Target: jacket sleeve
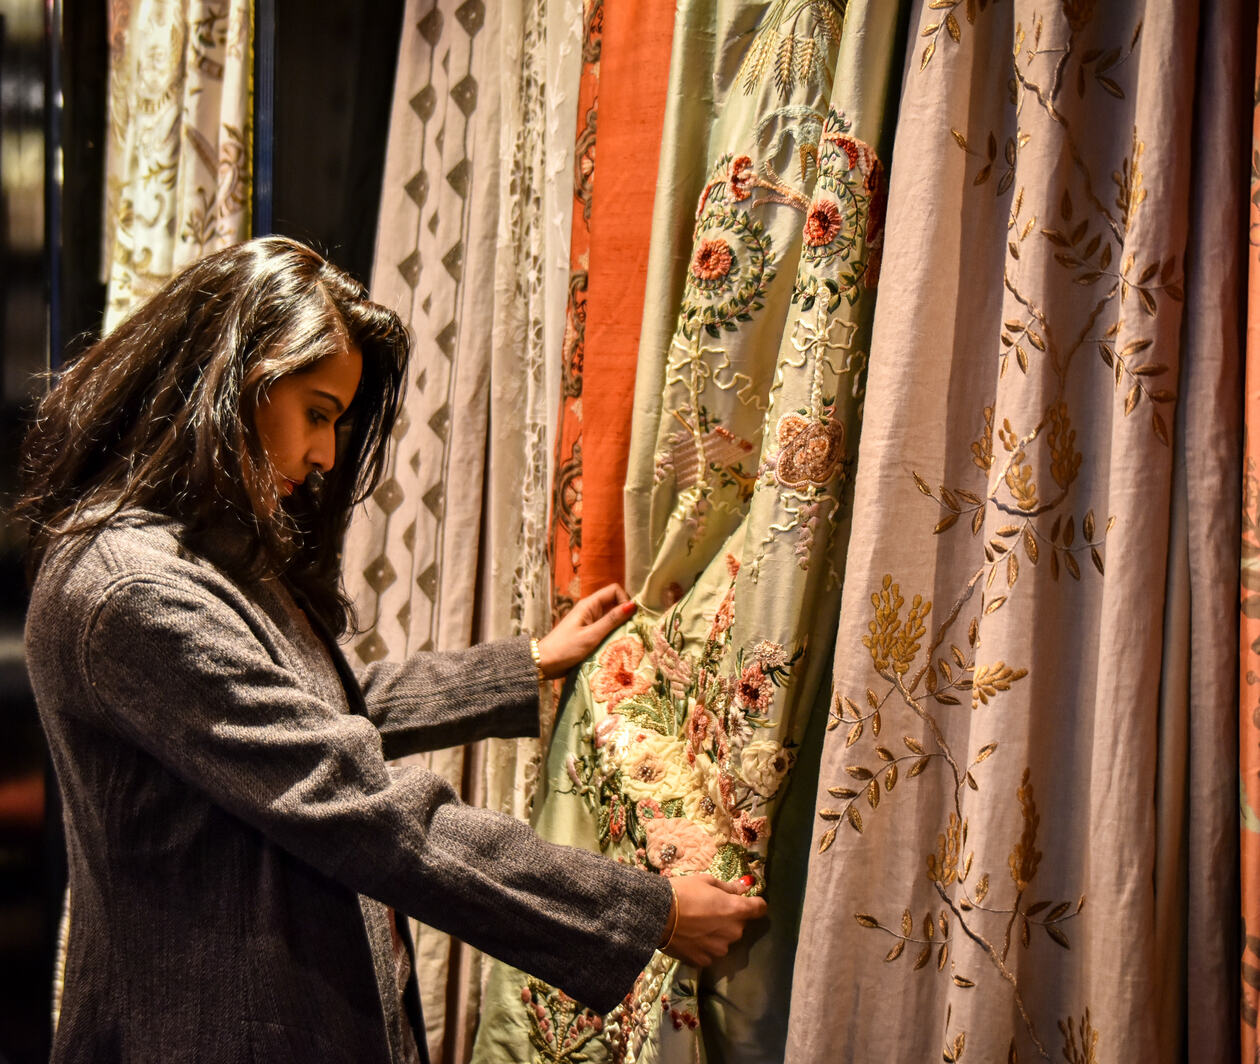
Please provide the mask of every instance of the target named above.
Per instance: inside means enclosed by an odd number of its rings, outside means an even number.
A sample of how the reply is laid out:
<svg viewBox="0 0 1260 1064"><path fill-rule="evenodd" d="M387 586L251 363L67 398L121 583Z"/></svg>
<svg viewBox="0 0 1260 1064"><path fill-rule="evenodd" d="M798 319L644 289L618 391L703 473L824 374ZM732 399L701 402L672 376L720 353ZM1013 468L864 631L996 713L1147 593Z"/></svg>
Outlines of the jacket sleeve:
<svg viewBox="0 0 1260 1064"><path fill-rule="evenodd" d="M380 736L370 720L340 711L298 688L288 671L276 663L240 613L206 588L145 575L121 579L85 618L81 661L95 706L112 727L194 788L324 874L555 984L591 1007L607 1012L623 997L653 952L669 914L671 891L664 879L581 850L546 843L519 820L462 804L446 780L414 766L392 774L383 760Z"/></svg>
<svg viewBox="0 0 1260 1064"><path fill-rule="evenodd" d="M489 737L512 738L539 734L539 710L537 676L526 637L484 644L456 652L414 654L402 663L373 663L358 675L370 718L382 735L386 757L391 759L419 751L449 747Z"/></svg>

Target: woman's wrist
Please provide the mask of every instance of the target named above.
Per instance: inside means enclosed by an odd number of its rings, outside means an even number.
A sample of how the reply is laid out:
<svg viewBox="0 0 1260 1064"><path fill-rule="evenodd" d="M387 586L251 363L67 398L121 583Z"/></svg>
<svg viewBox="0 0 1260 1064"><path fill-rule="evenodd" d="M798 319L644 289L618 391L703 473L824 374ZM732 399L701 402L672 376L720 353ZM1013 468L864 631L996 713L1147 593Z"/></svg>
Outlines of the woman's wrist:
<svg viewBox="0 0 1260 1064"><path fill-rule="evenodd" d="M667 951L672 942L677 929L678 919L678 898L672 879L667 879L671 892L671 905L669 918L660 942L657 948L661 951Z"/></svg>
<svg viewBox="0 0 1260 1064"><path fill-rule="evenodd" d="M531 636L529 639L529 652L535 668L538 684L544 684L548 678L543 666L542 653L538 638Z"/></svg>

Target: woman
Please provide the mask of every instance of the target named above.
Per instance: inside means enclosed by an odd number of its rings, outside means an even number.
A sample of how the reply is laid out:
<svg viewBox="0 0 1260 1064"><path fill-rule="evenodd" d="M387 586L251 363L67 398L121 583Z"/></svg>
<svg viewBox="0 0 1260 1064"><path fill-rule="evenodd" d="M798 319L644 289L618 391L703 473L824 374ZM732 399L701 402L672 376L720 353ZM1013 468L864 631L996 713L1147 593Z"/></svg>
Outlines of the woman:
<svg viewBox="0 0 1260 1064"><path fill-rule="evenodd" d="M537 683L579 663L634 608L615 587L584 600L550 633L351 673L335 642L350 623L337 563L351 508L377 484L405 370L408 343L400 321L345 275L297 242L267 237L217 253L188 268L66 371L41 406L23 450L25 494L18 511L29 524L33 590L27 625L27 660L63 796L73 909L55 1061L377 1061L416 1059L425 1046L401 913L412 915L557 985L600 1012L618 1003L656 946L697 965L718 957L765 905L705 876L672 881L544 841L516 820L463 805L445 780L417 768L391 770L384 759L482 737L537 734Z"/></svg>

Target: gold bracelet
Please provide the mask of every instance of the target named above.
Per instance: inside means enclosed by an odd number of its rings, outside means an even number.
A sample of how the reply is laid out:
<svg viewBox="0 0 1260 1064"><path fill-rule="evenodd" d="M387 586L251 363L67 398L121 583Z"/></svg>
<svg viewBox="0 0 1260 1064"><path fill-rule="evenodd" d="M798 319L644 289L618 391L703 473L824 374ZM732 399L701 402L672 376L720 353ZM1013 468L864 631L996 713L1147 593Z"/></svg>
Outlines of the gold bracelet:
<svg viewBox="0 0 1260 1064"><path fill-rule="evenodd" d="M529 641L529 651L535 667L537 675L537 680L540 685L546 682L547 678L544 673L541 662L541 653L538 638L530 636Z"/></svg>
<svg viewBox="0 0 1260 1064"><path fill-rule="evenodd" d="M662 952L667 951L672 942L677 929L678 919L678 899L672 878L668 880L671 891L671 914L667 933L662 944L657 947Z"/></svg>

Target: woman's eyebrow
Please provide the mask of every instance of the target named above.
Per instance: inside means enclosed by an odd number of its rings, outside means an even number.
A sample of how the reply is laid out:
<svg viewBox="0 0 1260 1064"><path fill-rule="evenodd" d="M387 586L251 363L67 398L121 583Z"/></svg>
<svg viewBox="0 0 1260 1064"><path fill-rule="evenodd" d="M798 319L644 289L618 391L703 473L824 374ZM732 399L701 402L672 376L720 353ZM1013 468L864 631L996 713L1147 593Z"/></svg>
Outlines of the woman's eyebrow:
<svg viewBox="0 0 1260 1064"><path fill-rule="evenodd" d="M321 389L312 389L313 394L324 398L330 401L335 407L338 414L343 413L345 409L345 406L339 397L328 391Z"/></svg>

